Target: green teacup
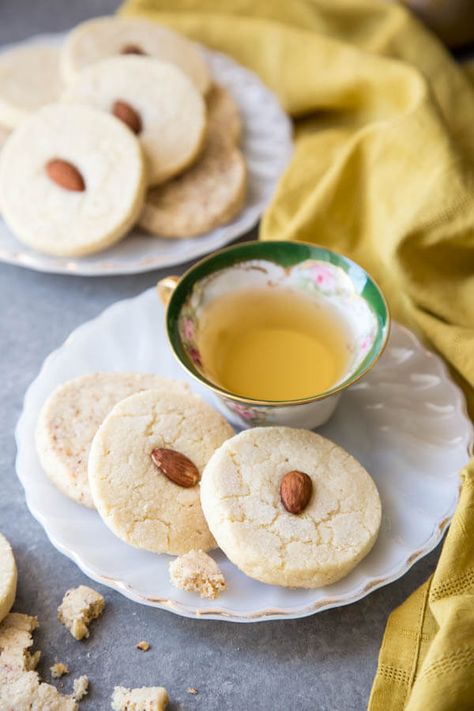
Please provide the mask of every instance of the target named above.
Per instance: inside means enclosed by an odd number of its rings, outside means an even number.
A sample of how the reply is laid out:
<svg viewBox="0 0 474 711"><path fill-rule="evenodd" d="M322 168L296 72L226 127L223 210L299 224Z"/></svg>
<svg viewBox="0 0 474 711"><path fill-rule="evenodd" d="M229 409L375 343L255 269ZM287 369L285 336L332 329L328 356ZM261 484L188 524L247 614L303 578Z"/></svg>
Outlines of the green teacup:
<svg viewBox="0 0 474 711"><path fill-rule="evenodd" d="M323 424L333 413L341 393L366 374L379 358L387 342L390 320L388 308L384 296L375 282L363 269L351 260L326 248L300 242L259 242L255 241L235 245L204 258L188 270L181 279L169 277L159 282L158 291L163 301L167 303L166 326L171 348L182 367L215 395L222 411L236 426L245 427L267 425L282 425L313 428ZM213 301L251 285L263 289L274 289L280 287L301 293L314 300L316 306L327 306L338 311L350 328L351 338L347 345L347 366L344 373L330 388L306 397L291 400L277 399L268 400L245 397L222 386L210 373L200 348L200 327L202 314Z"/></svg>

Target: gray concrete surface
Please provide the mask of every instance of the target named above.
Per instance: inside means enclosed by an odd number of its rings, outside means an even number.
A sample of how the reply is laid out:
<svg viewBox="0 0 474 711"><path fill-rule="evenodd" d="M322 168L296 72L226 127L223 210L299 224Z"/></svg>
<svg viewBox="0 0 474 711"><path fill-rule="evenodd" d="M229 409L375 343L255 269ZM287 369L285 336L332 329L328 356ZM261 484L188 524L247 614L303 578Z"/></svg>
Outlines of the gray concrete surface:
<svg viewBox="0 0 474 711"><path fill-rule="evenodd" d="M70 664L71 676L64 678L64 689L70 689L73 674L88 673L92 691L80 707L87 711L107 709L112 688L118 684L137 686L159 684L167 686L172 700L171 709L222 711L247 709L269 711L360 711L366 707L386 619L390 611L404 600L435 568L438 551L419 562L404 578L353 605L315 615L305 620L241 625L223 622L190 620L135 604L106 588L101 589L107 600L107 610L87 641L77 643L56 620L55 611L65 589L88 581L75 565L52 547L39 524L30 516L15 471L14 427L21 410L23 394L49 352L59 346L73 328L93 317L114 301L135 295L156 282L163 272L134 276L91 279L40 274L0 264L0 376L2 388L0 411L0 528L12 542L19 567L19 586L15 610L38 615L42 626L36 635L36 644L43 652L40 670L48 680L50 666L57 658ZM115 10L116 0L0 0L0 43L11 42L36 33L66 29L83 18ZM135 643L144 638L150 641L153 647L146 655L135 649ZM200 690L197 696L189 696L185 690L191 686Z"/></svg>

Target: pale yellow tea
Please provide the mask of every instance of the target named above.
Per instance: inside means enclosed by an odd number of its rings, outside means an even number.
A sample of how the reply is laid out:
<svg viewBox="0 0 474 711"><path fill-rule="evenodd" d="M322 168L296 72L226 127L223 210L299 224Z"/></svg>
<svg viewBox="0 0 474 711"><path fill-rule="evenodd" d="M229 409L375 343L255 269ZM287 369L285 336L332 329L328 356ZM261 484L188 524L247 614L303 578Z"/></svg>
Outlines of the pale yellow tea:
<svg viewBox="0 0 474 711"><path fill-rule="evenodd" d="M298 291L282 288L253 288L230 293L215 299L206 308L200 320L199 347L207 376L223 388L241 396L262 400L290 400L309 397L329 389L338 382L347 370L349 362L351 335L348 325L335 308L323 300L316 301Z"/></svg>

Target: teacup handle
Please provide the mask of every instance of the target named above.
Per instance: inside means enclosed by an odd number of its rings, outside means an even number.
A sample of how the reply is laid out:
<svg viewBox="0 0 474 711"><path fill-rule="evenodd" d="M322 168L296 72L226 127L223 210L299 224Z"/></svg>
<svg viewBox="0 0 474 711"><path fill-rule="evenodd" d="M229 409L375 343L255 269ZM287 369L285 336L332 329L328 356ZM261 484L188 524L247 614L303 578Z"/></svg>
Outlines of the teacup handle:
<svg viewBox="0 0 474 711"><path fill-rule="evenodd" d="M157 283L156 287L157 293L162 303L166 306L170 299L173 292L180 280L179 276L171 275L162 279Z"/></svg>

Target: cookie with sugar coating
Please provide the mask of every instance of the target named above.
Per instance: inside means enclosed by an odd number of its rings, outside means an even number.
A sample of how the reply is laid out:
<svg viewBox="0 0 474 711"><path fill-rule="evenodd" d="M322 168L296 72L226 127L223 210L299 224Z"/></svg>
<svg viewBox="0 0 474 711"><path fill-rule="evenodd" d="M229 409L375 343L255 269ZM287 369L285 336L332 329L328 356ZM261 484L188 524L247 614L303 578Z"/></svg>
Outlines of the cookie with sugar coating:
<svg viewBox="0 0 474 711"><path fill-rule="evenodd" d="M292 587L315 588L331 584L348 574L367 554L375 543L381 523L381 507L380 498L373 480L359 462L339 446L311 431L282 427L267 427L247 430L226 441L212 456L203 473L201 484L201 501L208 525L218 544L232 562L249 576L266 583ZM312 481L312 494L301 513L291 513L283 504L280 491L282 479L286 474L297 471L306 474Z"/></svg>
<svg viewBox="0 0 474 711"><path fill-rule="evenodd" d="M7 128L13 129L33 112L45 105L57 101L61 93L63 86L61 79L59 65L59 48L42 44L37 44L30 46L22 46L0 53L0 123Z"/></svg>
<svg viewBox="0 0 474 711"><path fill-rule="evenodd" d="M208 132L219 133L223 138L227 138L233 143L238 144L240 140L242 132L242 122L238 106L230 91L221 85L214 83L207 97L208 117Z"/></svg>
<svg viewBox="0 0 474 711"><path fill-rule="evenodd" d="M203 54L197 45L183 36L154 22L141 18L129 18L114 15L95 18L81 23L70 32L63 46L61 57L61 70L66 82L73 81L81 71L88 66L109 57L130 54L136 54L171 63L178 67L187 75L202 94L207 92L211 83L211 74Z"/></svg>
<svg viewBox="0 0 474 711"><path fill-rule="evenodd" d="M205 101L186 75L174 65L152 59L132 56L109 58L84 69L74 82L69 85L63 95L62 100L69 103L87 104L103 111L113 113L127 123L140 141L146 159L148 183L153 185L161 183L183 170L197 157L203 146L207 123Z"/></svg>
<svg viewBox="0 0 474 711"><path fill-rule="evenodd" d="M153 374L144 373L103 372L78 377L63 383L51 394L42 407L36 429L36 448L42 466L46 474L61 492L78 503L93 508L94 506L88 482L87 463L92 440L103 420L118 402L135 393L152 388L158 389L164 392L188 392L189 388L184 382L169 380Z"/></svg>
<svg viewBox="0 0 474 711"><path fill-rule="evenodd" d="M247 184L247 172L245 160L237 145L241 131L241 124L237 105L229 92L222 87L214 85L208 97L208 130L204 149L197 162L182 174L167 182L148 191L139 221L140 226L152 234L169 239L195 237L230 221L241 209L246 196Z"/></svg>
<svg viewBox="0 0 474 711"><path fill-rule="evenodd" d="M73 106L59 103L46 106L25 119L7 140L0 154L0 189L2 214L7 224L19 240L42 253L59 256L81 256L99 251L119 241L135 222L142 208L145 186L145 170L141 148L135 137L123 123L114 117L87 106Z"/></svg>
<svg viewBox="0 0 474 711"><path fill-rule="evenodd" d="M199 480L201 472L215 450L227 439L233 435L233 430L221 415L196 396L177 392L164 394L159 390L149 390L129 397L117 404L103 422L93 440L89 458L89 483L95 505L105 524L120 538L132 546L158 553L182 554L194 548L206 551L215 547L215 542L208 528L201 509Z"/></svg>

